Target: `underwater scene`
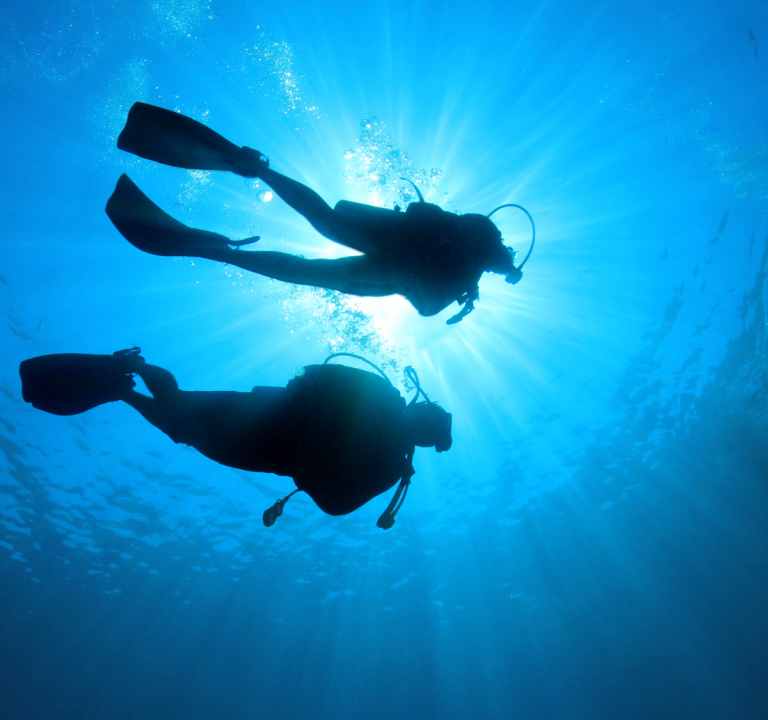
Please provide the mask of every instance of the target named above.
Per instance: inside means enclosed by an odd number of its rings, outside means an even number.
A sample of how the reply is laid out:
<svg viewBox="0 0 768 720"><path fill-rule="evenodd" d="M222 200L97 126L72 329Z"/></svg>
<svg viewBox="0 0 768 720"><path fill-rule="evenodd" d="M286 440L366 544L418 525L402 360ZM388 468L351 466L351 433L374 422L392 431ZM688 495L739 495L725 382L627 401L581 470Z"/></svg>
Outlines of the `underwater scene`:
<svg viewBox="0 0 768 720"><path fill-rule="evenodd" d="M403 0L63 0L38 4L7 0L0 8L0 66L3 229L0 278L0 716L3 720L418 719L515 718L536 720L763 719L768 709L768 4L754 0L484 2ZM344 449L387 480L346 510L308 489L281 503L330 452L336 427L312 404L301 419L326 433L310 447L286 417L268 414L245 448L263 464L221 460L236 415L198 409L200 398L284 398L336 352L331 364L378 376L400 418L419 407L452 414L449 440L410 434L396 472L374 457L390 428L353 421L359 441ZM423 304L421 274L436 296L445 289L444 249L405 274L399 269L420 235L376 235L372 229L414 218L423 212L451 224L466 216L498 229L506 250L444 301ZM19 365L39 356L82 353L67 372L47 369L35 379L68 413L34 405ZM151 114L132 147L122 133L135 102ZM189 400L158 420L163 396ZM401 473L407 497L392 515ZM452 259L456 273L469 273L470 261Z"/></svg>

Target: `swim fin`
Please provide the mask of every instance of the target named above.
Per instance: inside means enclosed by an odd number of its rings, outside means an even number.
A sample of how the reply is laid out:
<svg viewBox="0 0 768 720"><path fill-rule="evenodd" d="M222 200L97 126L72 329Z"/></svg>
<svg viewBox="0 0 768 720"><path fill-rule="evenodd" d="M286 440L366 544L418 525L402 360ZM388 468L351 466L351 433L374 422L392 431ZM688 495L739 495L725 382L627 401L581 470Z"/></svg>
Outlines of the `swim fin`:
<svg viewBox="0 0 768 720"><path fill-rule="evenodd" d="M36 408L52 414L67 416L79 414L102 404L118 400L122 394L136 386L130 368L135 367L136 357L143 361L138 354L139 347L117 352L111 355L73 354L54 354L35 357L22 362L19 369L22 383L22 395L25 401L30 403Z"/></svg>
<svg viewBox="0 0 768 720"><path fill-rule="evenodd" d="M247 147L239 147L198 121L176 112L145 103L136 102L129 112L126 124L118 139L118 148L147 159L167 165L186 169L231 171L244 177L255 178L259 176L259 171L268 166L268 160L259 152Z"/></svg>
<svg viewBox="0 0 768 720"><path fill-rule="evenodd" d="M106 213L119 232L133 245L144 252L162 256L198 256L213 247L231 244L229 239L222 235L189 227L169 215L151 201L130 179L127 175L123 174L119 179L115 189L106 206Z"/></svg>
<svg viewBox="0 0 768 720"><path fill-rule="evenodd" d="M240 148L203 124L179 113L137 101L129 112L126 124L118 139L118 148L150 160L180 168L206 170L236 170Z"/></svg>

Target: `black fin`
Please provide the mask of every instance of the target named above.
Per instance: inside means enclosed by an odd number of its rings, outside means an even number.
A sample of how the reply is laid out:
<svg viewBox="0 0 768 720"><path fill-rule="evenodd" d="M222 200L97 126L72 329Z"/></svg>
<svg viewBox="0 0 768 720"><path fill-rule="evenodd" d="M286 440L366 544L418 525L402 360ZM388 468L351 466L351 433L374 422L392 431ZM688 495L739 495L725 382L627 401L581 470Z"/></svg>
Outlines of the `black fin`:
<svg viewBox="0 0 768 720"><path fill-rule="evenodd" d="M53 354L36 357L23 361L20 365L23 398L36 408L53 414L66 416L78 414L102 404L118 400L122 394L136 385L126 369L125 355Z"/></svg>
<svg viewBox="0 0 768 720"><path fill-rule="evenodd" d="M123 174L119 179L115 189L106 206L106 213L119 232L132 244L142 251L161 256L195 256L200 249L214 245L227 246L229 239L219 234L192 228L173 218L150 200L127 175Z"/></svg>
<svg viewBox="0 0 768 720"><path fill-rule="evenodd" d="M118 138L118 148L147 159L175 167L188 169L233 171L237 166L240 148L203 124L184 115L152 105L138 102L131 107L125 127Z"/></svg>

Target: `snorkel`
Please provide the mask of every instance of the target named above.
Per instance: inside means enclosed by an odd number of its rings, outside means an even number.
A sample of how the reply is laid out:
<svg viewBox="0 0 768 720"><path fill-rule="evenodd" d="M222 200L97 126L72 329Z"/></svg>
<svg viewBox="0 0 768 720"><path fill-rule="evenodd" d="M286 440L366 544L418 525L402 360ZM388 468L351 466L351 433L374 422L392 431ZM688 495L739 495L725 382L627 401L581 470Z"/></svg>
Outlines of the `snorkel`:
<svg viewBox="0 0 768 720"><path fill-rule="evenodd" d="M499 210L510 207L519 209L523 211L531 222L532 230L532 238L531 245L523 261L516 268L514 265L514 253L509 247L508 249L513 258L513 263L512 270L506 276L506 282L512 284L517 284L522 278L522 269L530 257L534 247L536 234L535 225L534 221L531 215L525 208L518 204L511 203L507 203L496 208L487 215L489 219Z"/></svg>

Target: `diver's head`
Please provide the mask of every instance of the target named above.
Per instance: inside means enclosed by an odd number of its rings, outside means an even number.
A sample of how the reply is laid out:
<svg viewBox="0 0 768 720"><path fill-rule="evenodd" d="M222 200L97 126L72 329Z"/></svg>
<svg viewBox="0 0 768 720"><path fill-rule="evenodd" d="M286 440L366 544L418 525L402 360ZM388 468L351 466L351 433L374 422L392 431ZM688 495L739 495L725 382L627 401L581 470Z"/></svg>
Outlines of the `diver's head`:
<svg viewBox="0 0 768 720"><path fill-rule="evenodd" d="M516 252L510 247L500 244L489 257L486 266L488 271L504 275L506 276L506 282L513 284L519 282L522 277L522 271L516 267L514 263L516 256Z"/></svg>
<svg viewBox="0 0 768 720"><path fill-rule="evenodd" d="M522 272L515 266L516 252L510 247L503 244L502 234L493 222L488 217L474 214L468 214L463 216L467 225L467 230L471 232L475 239L479 250L483 255L483 264L486 271L505 275L507 283L516 284L522 277Z"/></svg>
<svg viewBox="0 0 768 720"><path fill-rule="evenodd" d="M512 284L517 284L522 278L522 272L514 263L517 253L510 247L501 244L490 257L486 265L487 271L505 275L506 282Z"/></svg>
<svg viewBox="0 0 768 720"><path fill-rule="evenodd" d="M419 402L408 405L404 413L409 441L420 447L435 447L438 453L449 450L452 444L451 428L452 424L452 415L435 403L431 402Z"/></svg>

